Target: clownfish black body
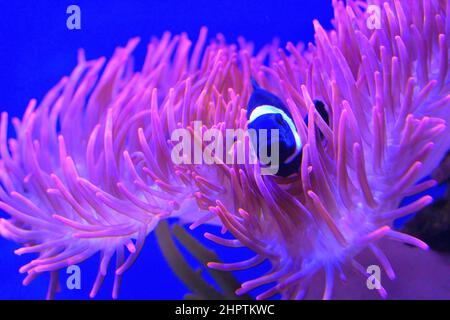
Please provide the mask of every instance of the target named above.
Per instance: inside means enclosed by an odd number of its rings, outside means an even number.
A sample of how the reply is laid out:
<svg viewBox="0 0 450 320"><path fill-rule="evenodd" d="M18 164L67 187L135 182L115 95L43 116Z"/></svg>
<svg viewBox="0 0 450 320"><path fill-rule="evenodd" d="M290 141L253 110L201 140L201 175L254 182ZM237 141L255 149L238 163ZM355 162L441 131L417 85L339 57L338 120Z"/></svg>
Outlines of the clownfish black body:
<svg viewBox="0 0 450 320"><path fill-rule="evenodd" d="M253 129L257 132L261 129L266 129L269 134L267 141L267 150L271 150L270 145L272 141L270 134L271 129L277 129L279 133L279 167L276 175L286 177L299 171L301 159L303 143L299 135L292 116L285 104L275 95L259 87L256 82L252 79L253 92L248 103L247 113L248 125L248 129ZM328 116L323 103L319 101L315 101L315 105L319 113L328 124ZM260 144L259 135L257 135L257 139L254 142L258 156Z"/></svg>

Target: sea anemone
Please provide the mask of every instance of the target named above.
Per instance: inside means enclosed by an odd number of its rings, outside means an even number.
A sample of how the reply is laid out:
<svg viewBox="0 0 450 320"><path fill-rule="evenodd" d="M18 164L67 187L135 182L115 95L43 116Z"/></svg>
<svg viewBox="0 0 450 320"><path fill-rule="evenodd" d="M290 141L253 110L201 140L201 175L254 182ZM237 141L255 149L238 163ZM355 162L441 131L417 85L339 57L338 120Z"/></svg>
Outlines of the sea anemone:
<svg viewBox="0 0 450 320"><path fill-rule="evenodd" d="M153 39L149 44L142 70L134 71L132 52L138 43L138 39L131 39L125 48L118 48L104 68L105 58L87 62L83 51L79 50L77 66L69 77L65 77L48 93L40 104L31 99L22 120L12 119L17 136L7 141L8 117L6 113L2 114L0 136L0 175L1 179L0 208L10 215L11 219L0 219L0 235L24 245L14 252L19 255L35 253L39 256L20 268L20 272L27 274L23 282L26 286L41 273L51 272L47 297L52 298L58 288L58 271L66 267L81 262L100 252L100 267L90 297L96 295L106 275L111 258L116 255L115 276L113 298L117 298L122 274L133 264L143 246L146 237L162 219L178 217L184 222L194 222L193 227L202 223L220 223L208 209L216 200L231 203L228 178L229 170L223 162L212 170L206 165L188 164L184 160L178 165L172 158L172 133L181 128L193 133L194 147L200 144L206 129L212 127L218 130L245 126L245 106L249 92L251 45L240 39L241 50L235 45L227 45L223 36L219 35L205 48L207 29L202 27L197 43L191 52L191 43L186 34L172 37L168 32L160 39ZM268 45L252 60L258 68L272 52ZM202 125L196 130L194 121L202 120Z"/></svg>
<svg viewBox="0 0 450 320"><path fill-rule="evenodd" d="M116 266L113 298L117 298L121 276L136 259L148 233L152 231L161 219L177 215L182 209L180 205L187 207L194 201L194 185L204 188L210 186L193 172L178 170L171 160L167 139L175 128L175 111L183 118L196 111L196 104L203 99L214 71L209 75L214 55L205 54L202 67L197 67L207 33L204 28L192 54L188 57L191 43L185 35L171 37L168 32L160 40L154 39L148 46L148 53L141 72L133 72L133 60L129 55L138 43L138 39L132 39L125 48L118 48L101 73L105 58L86 62L83 50L79 52L77 66L69 77L64 77L45 97L38 106L35 99L29 103L22 120L13 119L16 136L7 142L8 116L3 112L1 120L1 169L0 208L10 215L11 219L0 219L0 235L24 245L15 254L38 253L38 257L19 269L21 273L28 273L23 282L26 286L42 272L51 272L51 279L47 296L51 298L58 286L58 270L83 261L96 253L101 252L99 271L90 295L95 296L107 272L110 259L116 254Z"/></svg>
<svg viewBox="0 0 450 320"><path fill-rule="evenodd" d="M210 210L218 215L226 228L237 239L231 240L206 233L208 238L220 244L232 247L247 246L255 252L255 256L247 260L228 264L211 262L208 266L221 270L243 270L269 260L272 266L268 273L243 283L237 294L244 294L260 286L273 283L271 287L256 297L263 300L280 292L285 299L303 298L313 277L320 272L325 275L324 299L331 298L336 275L346 278L343 269L350 265L367 279L366 269L354 258L364 250L370 250L376 257L390 279L394 279L395 273L387 256L377 244L383 238L406 243L424 249L429 248L425 243L411 236L394 230L392 226L394 219L419 211L432 201L432 196L426 195L405 206L400 206L402 199L426 190L435 184L435 180L425 179L439 163L450 146L449 132L447 124L450 119L448 57L449 5L447 1L372 1L381 10L381 28L372 30L367 27L367 2L349 1L346 6L342 1L334 1L334 30L327 33L315 20L315 45L310 44L306 52L300 53L290 44L286 45L290 55L280 52L279 57L267 71L272 75L272 89L281 95L293 114L304 143L302 162L298 174L283 180L241 168L233 171L232 183L236 201L231 205L218 201ZM317 97L326 103L332 120L330 126L326 125L318 115L313 102ZM381 296L386 297L387 291L379 283ZM309 120L307 127L302 120L307 113ZM324 144L318 137L319 130L325 138Z"/></svg>
<svg viewBox="0 0 450 320"><path fill-rule="evenodd" d="M368 247L377 257L391 279L395 276L389 260L375 242L384 237L427 248L420 240L393 230L390 226L395 218L417 211L431 202L431 196L425 196L413 203L399 208L402 198L430 188L435 181L416 182L428 175L449 148L447 123L449 119L447 14L449 9L448 1L393 1L377 3L382 10L381 29L371 30L366 26L365 2L335 2L335 30L328 33L315 21L316 41L305 49L302 44L287 43L287 52L273 43L256 52L251 44L240 38L238 45L228 45L220 34L205 47L207 29L202 29L194 48L185 34L173 37L168 33L150 42L143 68L135 72L131 53L139 41L133 38L125 48L118 48L104 68L105 58L87 61L80 50L77 66L69 77L65 77L50 91L39 105L32 99L21 120L12 120L17 136L7 141L8 116L2 113L0 132L0 207L12 218L0 220L0 235L23 244L16 254L37 253L37 257L20 269L26 285L43 272L51 272L51 278L47 297L52 298L57 290L59 270L100 253L99 271L90 296L96 295L106 275L111 257L116 257L113 297L117 298L122 275L137 258L147 236L162 219L179 218L181 222L193 222L191 229L203 223L222 224L222 232L229 231L237 239L226 239L208 232L205 237L222 245L233 247L247 246L257 254L248 260L229 264L210 262L209 267L226 271L250 268L268 260L273 270L259 278L244 282L237 293L244 294L261 285L276 283L257 298L266 298L280 292L284 298L301 298L314 274L323 269L326 275L325 298L330 298L336 271L348 264L365 273L355 256ZM252 88L250 80L252 76L264 88L276 93L286 102L304 143L300 171L287 178L262 175L260 165L235 161L242 147L248 159L250 151L248 138L223 147L223 154L230 155L231 163L217 157L220 147L209 153L208 163L174 161L172 152L175 142L172 135L180 128L192 133L194 144L207 149L204 136L209 128L224 136L228 129L247 129L246 107ZM312 100L319 99L324 102L330 116L329 126L318 115Z"/></svg>

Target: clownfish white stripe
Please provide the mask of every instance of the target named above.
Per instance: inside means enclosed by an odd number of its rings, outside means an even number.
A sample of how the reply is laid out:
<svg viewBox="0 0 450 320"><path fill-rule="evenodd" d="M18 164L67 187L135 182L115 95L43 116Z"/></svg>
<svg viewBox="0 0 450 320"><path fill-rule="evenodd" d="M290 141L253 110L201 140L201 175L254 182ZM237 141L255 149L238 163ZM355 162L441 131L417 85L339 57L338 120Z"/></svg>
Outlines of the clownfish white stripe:
<svg viewBox="0 0 450 320"><path fill-rule="evenodd" d="M295 151L283 162L286 164L290 163L301 151L302 145L301 139L291 118L282 110L273 106L267 105L262 105L257 107L251 112L248 123L252 123L256 119L264 115L271 114L280 114L285 122L287 123L290 128L295 140L296 146Z"/></svg>

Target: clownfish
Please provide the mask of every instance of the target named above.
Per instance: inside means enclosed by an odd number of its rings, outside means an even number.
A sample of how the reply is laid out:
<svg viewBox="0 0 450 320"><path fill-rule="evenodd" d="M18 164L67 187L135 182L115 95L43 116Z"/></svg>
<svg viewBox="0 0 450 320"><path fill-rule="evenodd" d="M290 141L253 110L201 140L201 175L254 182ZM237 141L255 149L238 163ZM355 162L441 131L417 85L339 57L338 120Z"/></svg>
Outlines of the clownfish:
<svg viewBox="0 0 450 320"><path fill-rule="evenodd" d="M252 78L253 91L248 103L247 113L248 129L253 129L257 132L261 129L266 129L268 133L273 129L278 129L279 137L279 167L276 175L286 177L299 171L301 159L303 143L296 127L291 113L279 97L263 89ZM328 115L324 105L321 101L315 100L315 107L328 125ZM256 150L259 150L259 134L258 137L253 143ZM267 138L267 149L270 150L271 138ZM307 117L305 121L307 124Z"/></svg>

